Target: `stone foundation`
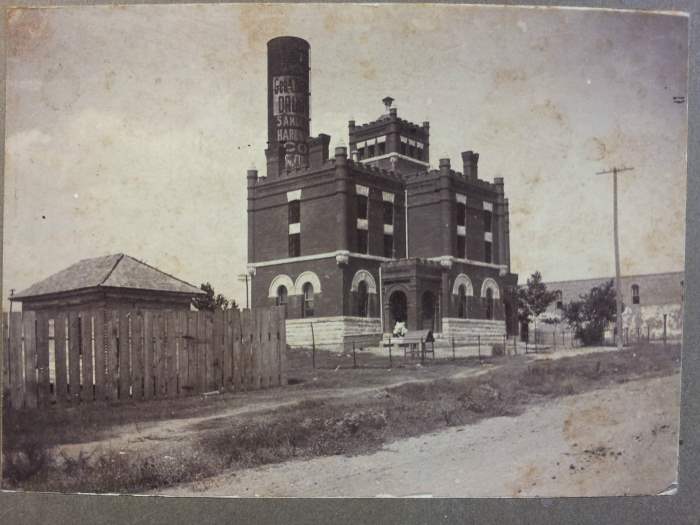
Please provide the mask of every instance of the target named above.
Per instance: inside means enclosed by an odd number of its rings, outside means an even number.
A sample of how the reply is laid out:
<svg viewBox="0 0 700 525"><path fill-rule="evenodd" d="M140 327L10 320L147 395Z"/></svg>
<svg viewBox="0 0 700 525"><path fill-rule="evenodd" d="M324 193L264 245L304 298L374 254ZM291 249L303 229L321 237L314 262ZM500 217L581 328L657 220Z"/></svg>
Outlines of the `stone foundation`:
<svg viewBox="0 0 700 525"><path fill-rule="evenodd" d="M482 344L488 344L503 343L503 339L506 334L506 325L504 320L469 319L455 318L442 318L442 331L441 338L450 341L453 337L456 343L466 342L472 343L477 336L480 336Z"/></svg>
<svg viewBox="0 0 700 525"><path fill-rule="evenodd" d="M313 322L313 338L317 349L340 350L344 336L376 334L378 342L381 337L381 320L377 318L367 318L347 316L339 316L335 317L326 317L299 319L286 319L286 334L287 344L294 349L302 347L311 348L312 344L312 336L311 326Z"/></svg>

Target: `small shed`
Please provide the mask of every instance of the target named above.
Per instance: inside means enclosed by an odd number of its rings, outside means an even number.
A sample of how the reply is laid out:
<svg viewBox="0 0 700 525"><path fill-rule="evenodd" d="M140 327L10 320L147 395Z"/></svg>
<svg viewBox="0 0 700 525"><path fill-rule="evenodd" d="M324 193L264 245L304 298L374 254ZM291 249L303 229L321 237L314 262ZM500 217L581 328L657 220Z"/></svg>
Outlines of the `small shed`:
<svg viewBox="0 0 700 525"><path fill-rule="evenodd" d="M106 256L82 260L13 295L9 299L14 302L21 302L23 311L49 311L82 310L95 308L189 310L193 297L206 295L201 289L130 256L123 254L115 254Z"/></svg>

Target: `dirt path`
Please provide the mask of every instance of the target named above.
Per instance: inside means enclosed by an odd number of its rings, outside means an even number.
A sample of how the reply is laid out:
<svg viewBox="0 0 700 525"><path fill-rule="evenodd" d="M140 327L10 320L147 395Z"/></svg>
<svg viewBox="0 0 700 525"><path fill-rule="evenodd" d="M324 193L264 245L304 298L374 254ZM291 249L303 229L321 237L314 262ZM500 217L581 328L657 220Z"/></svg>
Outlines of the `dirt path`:
<svg viewBox="0 0 700 525"><path fill-rule="evenodd" d="M353 457L336 456L293 462L224 474L206 481L164 490L163 494L190 496L339 496L344 497L408 496L482 497L515 496L579 496L655 494L665 489L676 479L679 401L679 374L670 376L629 382L608 388L532 406L519 417L486 419L478 423L392 443L377 453Z"/></svg>
<svg viewBox="0 0 700 525"><path fill-rule="evenodd" d="M252 394L242 394L241 399L245 399L245 404L240 405L239 400L234 397L237 406L199 417L175 418L146 423L136 423L124 425L112 429L109 437L95 441L72 444L64 444L57 447L62 453L75 458L81 453L88 453L101 449L113 449L122 451L154 453L159 450L164 450L188 440L195 439L201 431L202 424L208 423L213 427L219 424L224 424L233 417L290 406L305 400L318 399L343 399L375 395L387 388L409 383L417 383L433 381L433 377L408 379L387 377L387 382L381 385L335 389L324 388L314 389L279 390L259 391ZM480 368L466 368L458 370L446 377L456 379L476 376L494 369L493 365Z"/></svg>

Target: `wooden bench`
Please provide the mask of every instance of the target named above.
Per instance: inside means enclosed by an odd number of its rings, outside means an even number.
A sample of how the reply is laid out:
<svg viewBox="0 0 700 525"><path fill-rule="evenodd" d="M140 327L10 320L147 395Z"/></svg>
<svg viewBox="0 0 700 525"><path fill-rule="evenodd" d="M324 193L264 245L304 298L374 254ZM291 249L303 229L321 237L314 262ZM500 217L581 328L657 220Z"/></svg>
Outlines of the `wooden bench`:
<svg viewBox="0 0 700 525"><path fill-rule="evenodd" d="M343 335L343 350L352 348L353 362L353 368L356 368L356 349L361 351L369 347L378 346L381 340L382 334L359 334L357 335Z"/></svg>
<svg viewBox="0 0 700 525"><path fill-rule="evenodd" d="M408 330L403 337L393 337L383 343L385 350L388 346L389 352L391 362L391 348L396 345L399 350L403 350L404 354L404 361L409 353L413 358L417 353L423 362L426 354L431 354L432 358L435 359L434 342L434 338L431 330Z"/></svg>

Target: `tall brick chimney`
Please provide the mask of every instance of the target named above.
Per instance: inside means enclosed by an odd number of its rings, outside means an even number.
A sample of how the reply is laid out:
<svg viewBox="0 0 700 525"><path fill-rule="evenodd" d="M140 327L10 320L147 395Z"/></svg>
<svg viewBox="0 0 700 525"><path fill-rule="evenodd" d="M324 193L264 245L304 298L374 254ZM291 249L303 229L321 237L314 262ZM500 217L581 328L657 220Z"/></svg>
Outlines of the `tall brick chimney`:
<svg viewBox="0 0 700 525"><path fill-rule="evenodd" d="M461 153L462 158L463 162L463 173L467 179L478 179L478 166L479 154L474 152L470 150Z"/></svg>

